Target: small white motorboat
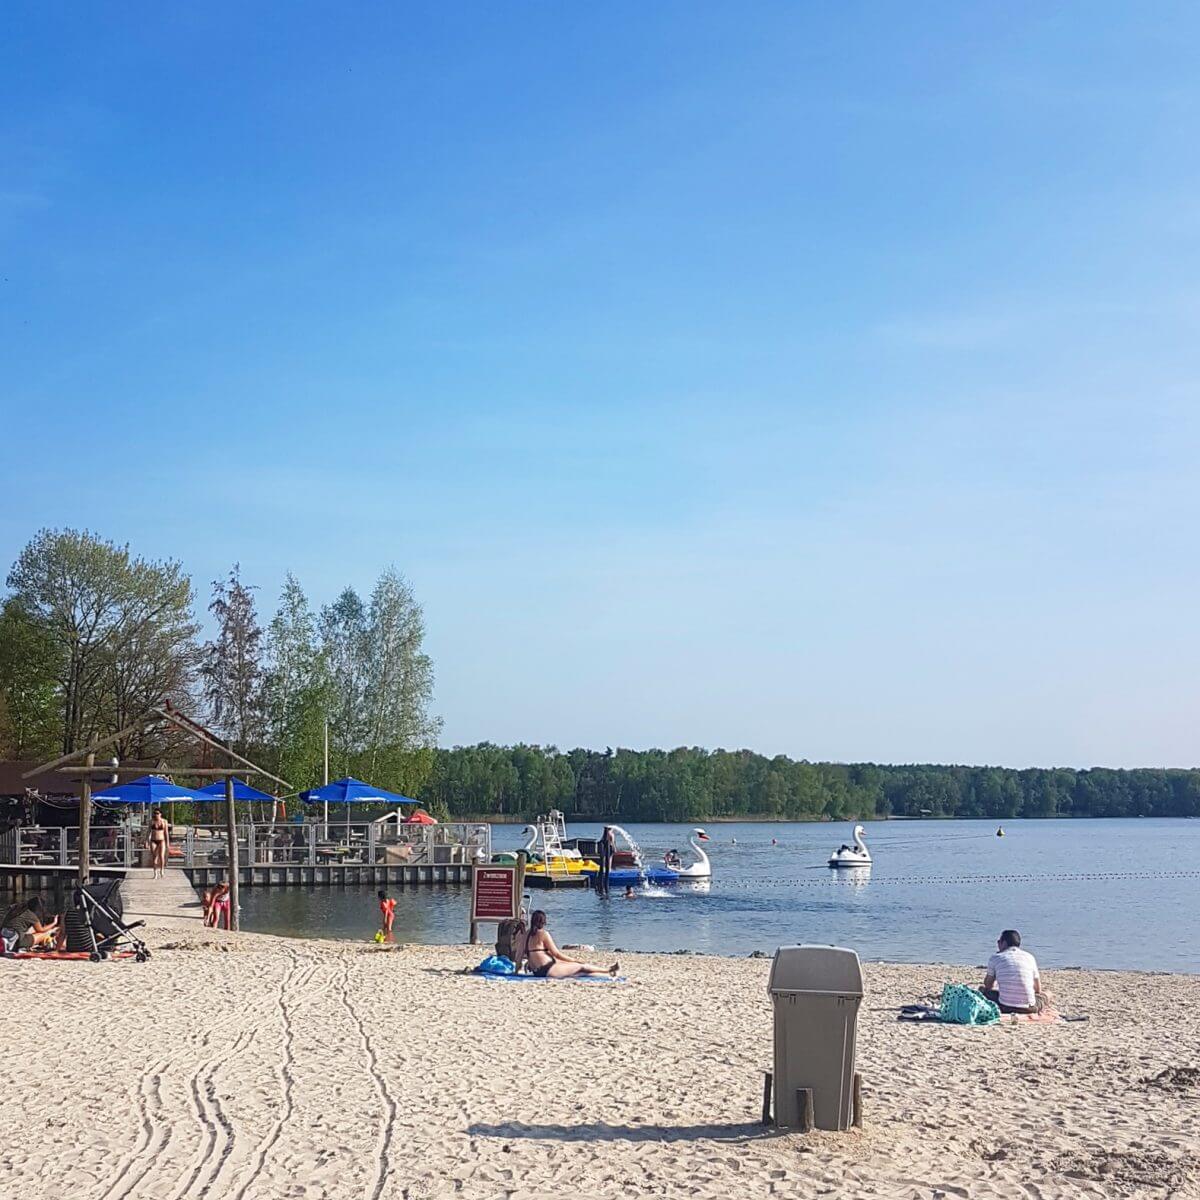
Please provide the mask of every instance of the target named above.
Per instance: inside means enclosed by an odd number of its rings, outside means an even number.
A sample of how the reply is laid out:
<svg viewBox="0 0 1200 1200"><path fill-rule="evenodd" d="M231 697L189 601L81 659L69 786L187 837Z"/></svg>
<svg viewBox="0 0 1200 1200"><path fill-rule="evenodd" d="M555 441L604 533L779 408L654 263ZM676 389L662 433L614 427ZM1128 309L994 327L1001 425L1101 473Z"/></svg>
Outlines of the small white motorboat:
<svg viewBox="0 0 1200 1200"><path fill-rule="evenodd" d="M869 867L873 861L863 839L866 830L860 825L855 825L853 832L853 839L854 845L850 846L843 844L833 853L828 861L828 867L835 868Z"/></svg>

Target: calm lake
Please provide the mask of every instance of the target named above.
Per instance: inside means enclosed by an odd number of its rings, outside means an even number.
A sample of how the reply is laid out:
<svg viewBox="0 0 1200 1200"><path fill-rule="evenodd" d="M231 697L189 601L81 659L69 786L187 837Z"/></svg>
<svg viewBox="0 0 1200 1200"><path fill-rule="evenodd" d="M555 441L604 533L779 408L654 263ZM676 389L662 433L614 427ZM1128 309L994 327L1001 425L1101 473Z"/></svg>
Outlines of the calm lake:
<svg viewBox="0 0 1200 1200"><path fill-rule="evenodd" d="M875 862L867 880L845 880L824 865L831 851L851 836L850 824L719 824L708 827L713 876L709 889L663 888L633 900L603 900L589 890L532 891L532 906L546 909L557 940L649 951L691 950L704 953L739 955L804 941L851 946L865 959L919 962L981 962L990 953L1000 928L1017 927L1029 948L1045 965L1200 972L1200 820L1170 819L1004 821L1005 838L995 837L995 821L899 821L866 823L866 839ZM306 937L371 938L379 924L374 888L243 888L243 927L251 930ZM397 942L463 943L468 935L468 886L394 888ZM674 847L689 861L689 826L628 825L649 862ZM521 826L494 826L493 850L516 849L524 842ZM600 827L581 823L568 828L571 836L597 836Z"/></svg>

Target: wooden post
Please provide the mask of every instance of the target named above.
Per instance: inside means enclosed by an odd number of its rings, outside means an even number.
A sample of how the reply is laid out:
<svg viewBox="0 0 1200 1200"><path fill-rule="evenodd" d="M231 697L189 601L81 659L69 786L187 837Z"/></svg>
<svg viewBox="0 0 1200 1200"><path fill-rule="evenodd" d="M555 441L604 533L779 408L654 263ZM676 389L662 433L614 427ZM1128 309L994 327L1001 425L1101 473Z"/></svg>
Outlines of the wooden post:
<svg viewBox="0 0 1200 1200"><path fill-rule="evenodd" d="M809 1088L796 1089L797 1109L799 1125L799 1132L808 1133L814 1129L814 1108L813 1091Z"/></svg>
<svg viewBox="0 0 1200 1200"><path fill-rule="evenodd" d="M240 930L239 903L239 875L238 852L234 790L234 777L228 774L225 779L226 814L227 818L227 853L229 872L229 898L230 928L235 931Z"/></svg>
<svg viewBox="0 0 1200 1200"><path fill-rule="evenodd" d="M85 773L80 786L78 868L78 882L80 887L85 886L89 881L91 797L92 790L90 773ZM86 764L89 768L95 764L95 753L89 753L86 758Z"/></svg>
<svg viewBox="0 0 1200 1200"><path fill-rule="evenodd" d="M771 1110L773 1079L773 1073L767 1070L764 1074L764 1079L762 1103L761 1122L764 1126L770 1126L772 1122Z"/></svg>
<svg viewBox="0 0 1200 1200"><path fill-rule="evenodd" d="M853 1106L852 1125L857 1128L862 1128L863 1124L862 1095L862 1075L856 1072L853 1077Z"/></svg>

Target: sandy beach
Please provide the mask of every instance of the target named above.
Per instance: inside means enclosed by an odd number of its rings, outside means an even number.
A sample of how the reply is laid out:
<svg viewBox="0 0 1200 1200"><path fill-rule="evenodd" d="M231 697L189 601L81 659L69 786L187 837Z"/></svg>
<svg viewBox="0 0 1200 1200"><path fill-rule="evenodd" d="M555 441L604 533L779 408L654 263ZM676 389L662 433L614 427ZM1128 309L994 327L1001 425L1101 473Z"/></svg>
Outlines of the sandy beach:
<svg viewBox="0 0 1200 1200"><path fill-rule="evenodd" d="M161 922L151 935L152 962L1 962L8 1031L0 1058L0 1083L12 1116L0 1173L0 1196L36 1200L332 1198L737 1196L940 1197L1200 1196L1200 981L1191 976L1059 971L1046 974L1065 1011L1088 1013L1087 1023L971 1029L897 1023L896 1007L937 992L947 978L975 980L977 967L870 965L860 1026L859 1067L865 1078L865 1129L844 1134L789 1135L759 1125L762 1072L772 1064L766 960L623 954L624 984L502 983L460 974L482 956L477 948L356 944L203 933L194 922Z"/></svg>

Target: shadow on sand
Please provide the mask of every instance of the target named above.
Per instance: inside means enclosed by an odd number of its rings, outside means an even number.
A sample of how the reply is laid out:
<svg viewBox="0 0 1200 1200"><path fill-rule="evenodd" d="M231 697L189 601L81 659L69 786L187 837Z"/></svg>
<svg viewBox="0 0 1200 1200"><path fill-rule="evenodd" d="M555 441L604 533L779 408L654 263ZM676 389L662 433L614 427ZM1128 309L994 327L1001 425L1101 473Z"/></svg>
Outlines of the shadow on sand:
<svg viewBox="0 0 1200 1200"><path fill-rule="evenodd" d="M665 1142L684 1142L704 1139L725 1142L743 1142L780 1136L786 1133L754 1122L735 1124L705 1124L674 1126L662 1125L613 1125L600 1122L580 1125L530 1124L510 1122L501 1124L472 1124L467 1131L473 1136L509 1139L518 1138L565 1141L632 1142L652 1141Z"/></svg>

